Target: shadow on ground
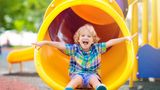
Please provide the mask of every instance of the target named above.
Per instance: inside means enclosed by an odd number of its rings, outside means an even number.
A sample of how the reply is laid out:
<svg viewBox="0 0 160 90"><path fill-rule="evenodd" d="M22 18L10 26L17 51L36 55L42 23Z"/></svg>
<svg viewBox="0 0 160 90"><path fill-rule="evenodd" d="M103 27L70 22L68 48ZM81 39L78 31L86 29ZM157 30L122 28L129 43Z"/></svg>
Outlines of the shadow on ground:
<svg viewBox="0 0 160 90"><path fill-rule="evenodd" d="M27 72L15 72L17 73L13 73L3 74L3 76L14 76L27 77L39 77L37 73L35 72L31 73Z"/></svg>

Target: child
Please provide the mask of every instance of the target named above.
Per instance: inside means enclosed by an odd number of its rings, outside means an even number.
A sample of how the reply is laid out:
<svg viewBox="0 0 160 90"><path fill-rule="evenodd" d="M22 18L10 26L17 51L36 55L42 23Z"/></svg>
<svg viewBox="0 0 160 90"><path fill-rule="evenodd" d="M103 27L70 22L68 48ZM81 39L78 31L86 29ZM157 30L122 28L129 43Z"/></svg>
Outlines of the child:
<svg viewBox="0 0 160 90"><path fill-rule="evenodd" d="M71 80L66 87L65 90L73 90L74 88L81 87L92 87L97 90L107 90L107 87L103 84L102 84L99 76L97 71L98 71L100 64L100 58L102 53L106 52L106 48L116 44L122 42L126 40L132 40L132 38L136 36L136 34L132 36L119 38L115 39L112 39L106 42L98 43L99 39L99 38L96 33L93 26L89 24L85 24L85 25L79 28L75 34L74 37L75 44L65 44L61 42L49 41L44 41L36 43L32 43L35 45L39 47L40 47L44 45L50 45L62 50L67 54L71 56L70 63L70 67L69 69Z"/></svg>

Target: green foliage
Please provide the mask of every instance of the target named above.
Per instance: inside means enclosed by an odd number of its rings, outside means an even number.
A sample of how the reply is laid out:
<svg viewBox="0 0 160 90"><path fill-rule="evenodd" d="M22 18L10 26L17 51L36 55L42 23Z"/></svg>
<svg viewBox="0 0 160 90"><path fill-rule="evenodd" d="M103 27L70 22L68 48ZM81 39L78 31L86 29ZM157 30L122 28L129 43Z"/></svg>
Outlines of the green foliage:
<svg viewBox="0 0 160 90"><path fill-rule="evenodd" d="M12 30L14 29L20 32L20 31L24 30L28 31L37 32L38 28L39 28L40 24L42 21L43 16L46 9L51 1L52 0L0 0L0 28L4 28L6 30Z"/></svg>

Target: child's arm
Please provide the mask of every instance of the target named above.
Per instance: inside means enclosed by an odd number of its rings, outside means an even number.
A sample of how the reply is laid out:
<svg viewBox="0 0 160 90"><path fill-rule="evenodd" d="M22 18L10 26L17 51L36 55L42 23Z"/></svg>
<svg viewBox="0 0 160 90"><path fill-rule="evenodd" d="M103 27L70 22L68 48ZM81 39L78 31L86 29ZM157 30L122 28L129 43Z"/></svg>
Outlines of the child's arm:
<svg viewBox="0 0 160 90"><path fill-rule="evenodd" d="M125 37L114 39L112 39L106 42L106 46L109 47L124 41L127 40L131 41L137 34L137 33L132 36Z"/></svg>
<svg viewBox="0 0 160 90"><path fill-rule="evenodd" d="M44 45L48 45L53 46L61 50L65 51L66 50L65 45L65 44L61 42L49 41L43 41L35 43L32 44L36 46L34 47L39 47L39 48L43 46Z"/></svg>

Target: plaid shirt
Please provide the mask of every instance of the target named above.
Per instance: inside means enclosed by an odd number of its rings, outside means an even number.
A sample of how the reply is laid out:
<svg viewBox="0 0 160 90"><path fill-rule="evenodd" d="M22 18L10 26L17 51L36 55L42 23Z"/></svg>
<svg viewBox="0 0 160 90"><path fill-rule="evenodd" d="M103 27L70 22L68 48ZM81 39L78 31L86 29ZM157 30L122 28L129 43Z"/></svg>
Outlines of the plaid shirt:
<svg viewBox="0 0 160 90"><path fill-rule="evenodd" d="M84 73L88 72L86 73L97 73L97 71L100 65L101 58L101 54L105 52L106 52L106 43L95 43L97 44L93 44L90 49L90 51L86 52L83 50L79 44L68 44L64 45L66 46L66 54L71 56L69 71L70 71L70 74Z"/></svg>

